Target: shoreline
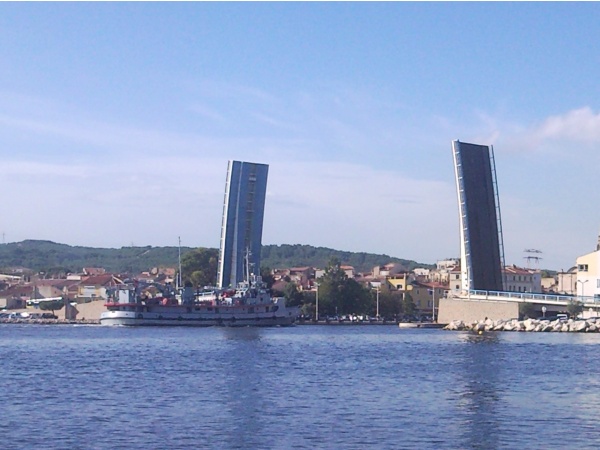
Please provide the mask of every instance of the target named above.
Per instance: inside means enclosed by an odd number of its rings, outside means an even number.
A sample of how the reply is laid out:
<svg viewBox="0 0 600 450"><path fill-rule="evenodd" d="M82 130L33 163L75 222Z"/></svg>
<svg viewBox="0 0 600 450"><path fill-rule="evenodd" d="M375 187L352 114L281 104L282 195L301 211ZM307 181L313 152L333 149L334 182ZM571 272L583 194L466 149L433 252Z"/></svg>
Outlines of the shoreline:
<svg viewBox="0 0 600 450"><path fill-rule="evenodd" d="M14 324L37 325L101 325L99 320L84 319L78 320L54 319L41 319L14 318L10 319L0 319L0 324Z"/></svg>

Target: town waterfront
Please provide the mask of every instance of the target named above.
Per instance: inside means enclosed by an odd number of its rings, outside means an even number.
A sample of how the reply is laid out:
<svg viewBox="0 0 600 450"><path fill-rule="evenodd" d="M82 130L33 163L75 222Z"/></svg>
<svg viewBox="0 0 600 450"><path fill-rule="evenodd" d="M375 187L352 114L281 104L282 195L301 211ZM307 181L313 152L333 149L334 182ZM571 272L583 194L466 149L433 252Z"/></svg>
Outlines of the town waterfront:
<svg viewBox="0 0 600 450"><path fill-rule="evenodd" d="M482 335L439 330L413 329L400 330L397 326L257 328L139 328L84 326L0 325L0 376L3 381L0 429L2 449L38 448L138 448L285 449L292 448L387 449L410 448L595 448L600 440L600 429L597 425L600 381L600 334L546 333L486 333Z"/></svg>

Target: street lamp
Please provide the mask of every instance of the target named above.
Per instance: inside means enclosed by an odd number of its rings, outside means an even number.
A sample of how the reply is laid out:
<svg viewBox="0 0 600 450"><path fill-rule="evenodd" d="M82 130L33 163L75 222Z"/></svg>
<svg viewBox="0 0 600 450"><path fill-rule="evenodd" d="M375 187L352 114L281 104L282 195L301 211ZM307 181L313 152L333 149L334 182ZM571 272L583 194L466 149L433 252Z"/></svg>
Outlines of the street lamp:
<svg viewBox="0 0 600 450"><path fill-rule="evenodd" d="M318 323L319 318L319 314L318 309L319 311L318 304L318 293L319 283L315 283L316 287L316 322Z"/></svg>
<svg viewBox="0 0 600 450"><path fill-rule="evenodd" d="M590 280L583 280L585 281L579 280L577 280L577 283L581 283L581 289L582 289L581 293L581 297L585 297L584 294L584 289L585 283L586 283Z"/></svg>
<svg viewBox="0 0 600 450"><path fill-rule="evenodd" d="M376 318L379 318L379 291L380 293L379 287L377 287L376 294Z"/></svg>
<svg viewBox="0 0 600 450"><path fill-rule="evenodd" d="M435 285L432 285L432 322L436 322L435 311Z"/></svg>

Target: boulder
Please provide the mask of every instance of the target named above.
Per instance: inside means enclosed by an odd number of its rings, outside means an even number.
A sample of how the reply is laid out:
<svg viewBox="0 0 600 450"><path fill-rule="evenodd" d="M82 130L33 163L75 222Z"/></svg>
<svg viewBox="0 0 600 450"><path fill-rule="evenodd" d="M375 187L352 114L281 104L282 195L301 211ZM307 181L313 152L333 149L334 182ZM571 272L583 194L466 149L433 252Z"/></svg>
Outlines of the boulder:
<svg viewBox="0 0 600 450"><path fill-rule="evenodd" d="M454 320L444 327L444 329L454 331L460 331L464 329L465 327L464 323L460 320Z"/></svg>
<svg viewBox="0 0 600 450"><path fill-rule="evenodd" d="M523 327L525 331L531 332L532 331L536 331L537 326L539 325L538 321L535 321L531 319L528 319L522 322L522 327Z"/></svg>
<svg viewBox="0 0 600 450"><path fill-rule="evenodd" d="M472 329L473 331L478 332L482 331L486 331L486 326L485 322L481 322L473 324Z"/></svg>
<svg viewBox="0 0 600 450"><path fill-rule="evenodd" d="M516 330L516 326L514 325L513 321L511 321L504 323L503 330L504 331L514 331Z"/></svg>
<svg viewBox="0 0 600 450"><path fill-rule="evenodd" d="M585 332L589 326L589 324L585 321L574 321L573 323L569 324L569 327L570 331L579 332Z"/></svg>
<svg viewBox="0 0 600 450"><path fill-rule="evenodd" d="M504 320L500 320L496 321L493 328L492 327L492 331L500 331L504 330L504 327L506 323Z"/></svg>

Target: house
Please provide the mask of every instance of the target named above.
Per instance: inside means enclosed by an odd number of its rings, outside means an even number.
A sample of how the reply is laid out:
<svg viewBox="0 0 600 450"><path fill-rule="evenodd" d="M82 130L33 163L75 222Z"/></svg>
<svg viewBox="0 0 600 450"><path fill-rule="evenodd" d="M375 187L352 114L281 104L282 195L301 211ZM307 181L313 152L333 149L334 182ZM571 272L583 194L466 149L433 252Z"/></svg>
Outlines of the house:
<svg viewBox="0 0 600 450"><path fill-rule="evenodd" d="M545 293L556 293L557 281L556 277L542 277L541 281L542 291Z"/></svg>
<svg viewBox="0 0 600 450"><path fill-rule="evenodd" d="M60 297L64 295L69 295L69 298L73 299L76 297L77 287L80 281L79 280L59 279L44 279L35 281L34 284L38 294L38 297L49 298Z"/></svg>
<svg viewBox="0 0 600 450"><path fill-rule="evenodd" d="M116 279L112 274L101 274L87 277L80 282L78 286L77 301L82 302L97 300L106 300L108 297L108 290L120 284L120 280Z"/></svg>
<svg viewBox="0 0 600 450"><path fill-rule="evenodd" d="M305 290L310 289L311 285L310 280L314 278L315 271L314 268L306 266L307 267L300 267L290 268L288 274L289 277L292 282L296 283L300 289Z"/></svg>
<svg viewBox="0 0 600 450"><path fill-rule="evenodd" d="M0 282L4 283L10 286L10 285L14 285L19 283L23 280L22 276L11 275L7 274L0 274Z"/></svg>
<svg viewBox="0 0 600 450"><path fill-rule="evenodd" d="M596 250L592 252L577 258L576 273L576 293L578 296L600 298L600 236L599 234Z"/></svg>
<svg viewBox="0 0 600 450"><path fill-rule="evenodd" d="M348 278L353 279L355 278L355 273L354 268L353 266L345 265L341 265L340 267L346 274ZM325 269L315 269L315 278L317 279L321 278L324 274L325 273Z"/></svg>
<svg viewBox="0 0 600 450"><path fill-rule="evenodd" d="M577 266L574 266L566 272L561 271L557 273L556 278L556 284L555 293L562 295L576 295L577 279Z"/></svg>
<svg viewBox="0 0 600 450"><path fill-rule="evenodd" d="M102 275L106 274L106 270L104 268L100 268L88 267L87 268L83 268L83 275L88 276L93 276Z"/></svg>
<svg viewBox="0 0 600 450"><path fill-rule="evenodd" d="M457 296L461 294L462 290L462 285L461 268L460 263L449 270L448 284L450 293Z"/></svg>
<svg viewBox="0 0 600 450"><path fill-rule="evenodd" d="M418 312L425 315L433 315L433 309L435 303L435 315L437 318L437 311L439 307L439 299L447 295L448 286L437 282L422 282L416 281L412 283L412 289L410 293L412 300L415 305Z"/></svg>
<svg viewBox="0 0 600 450"><path fill-rule="evenodd" d="M416 277L423 279L429 279L430 273L430 269L424 268L416 268L412 270L414 271L413 272Z"/></svg>
<svg viewBox="0 0 600 450"><path fill-rule="evenodd" d="M503 271L504 281L504 289L508 291L517 292L542 293L541 276L541 272L537 270L521 268L514 265L510 266L506 266Z"/></svg>
<svg viewBox="0 0 600 450"><path fill-rule="evenodd" d="M29 284L18 285L12 286L0 293L0 309L16 309L25 308L27 301L31 299L35 294L35 287Z"/></svg>
<svg viewBox="0 0 600 450"><path fill-rule="evenodd" d="M390 276L385 279L385 282L389 285L391 289L405 292L412 289L412 282L416 279L411 273L403 272L405 273L400 273Z"/></svg>
<svg viewBox="0 0 600 450"><path fill-rule="evenodd" d="M396 263L389 263L382 266L375 266L372 273L374 277L389 277L400 273L407 272L407 269L403 265Z"/></svg>

